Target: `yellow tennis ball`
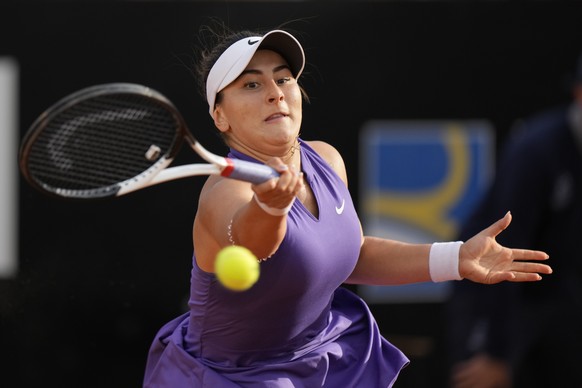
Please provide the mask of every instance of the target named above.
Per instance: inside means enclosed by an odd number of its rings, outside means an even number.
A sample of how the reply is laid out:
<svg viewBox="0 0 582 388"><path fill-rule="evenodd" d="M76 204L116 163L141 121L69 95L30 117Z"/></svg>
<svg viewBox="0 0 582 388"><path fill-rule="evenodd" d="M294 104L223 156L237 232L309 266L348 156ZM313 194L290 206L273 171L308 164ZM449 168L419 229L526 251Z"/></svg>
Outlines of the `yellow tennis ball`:
<svg viewBox="0 0 582 388"><path fill-rule="evenodd" d="M215 262L215 273L220 283L227 288L236 291L243 291L248 289L255 284L259 277L260 270L258 261L255 255L247 248L234 245L223 248L217 255Z"/></svg>

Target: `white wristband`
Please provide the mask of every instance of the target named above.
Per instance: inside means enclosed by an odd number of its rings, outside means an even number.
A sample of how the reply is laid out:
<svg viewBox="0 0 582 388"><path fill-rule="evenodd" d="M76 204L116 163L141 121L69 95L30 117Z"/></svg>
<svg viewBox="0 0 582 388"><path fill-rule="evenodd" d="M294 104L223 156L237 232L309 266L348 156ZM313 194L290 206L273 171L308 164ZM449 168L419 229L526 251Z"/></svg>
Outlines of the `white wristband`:
<svg viewBox="0 0 582 388"><path fill-rule="evenodd" d="M295 199L286 207L284 208L274 208L267 205L261 202L256 195L255 193L254 195L254 199L261 209L267 213L273 216L282 216L288 214L288 213L292 207Z"/></svg>
<svg viewBox="0 0 582 388"><path fill-rule="evenodd" d="M456 241L456 242L434 243L431 247L429 257L429 270L430 276L433 282L441 282L451 280L462 280L459 271L459 251L463 241Z"/></svg>

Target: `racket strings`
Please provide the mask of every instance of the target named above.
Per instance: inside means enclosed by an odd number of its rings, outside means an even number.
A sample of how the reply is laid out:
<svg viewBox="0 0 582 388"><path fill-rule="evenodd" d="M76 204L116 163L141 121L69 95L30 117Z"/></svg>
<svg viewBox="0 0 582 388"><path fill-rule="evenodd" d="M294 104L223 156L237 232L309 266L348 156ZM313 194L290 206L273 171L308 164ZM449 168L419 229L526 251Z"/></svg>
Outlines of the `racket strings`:
<svg viewBox="0 0 582 388"><path fill-rule="evenodd" d="M147 170L164 161L176 150L177 129L180 124L170 110L146 96L115 94L114 95L96 96L74 104L62 110L46 122L31 147L29 158L29 172L41 185L67 190L76 191L90 190L93 196L95 191L108 190L119 183L140 175L147 174ZM153 145L161 151L153 157L145 154Z"/></svg>

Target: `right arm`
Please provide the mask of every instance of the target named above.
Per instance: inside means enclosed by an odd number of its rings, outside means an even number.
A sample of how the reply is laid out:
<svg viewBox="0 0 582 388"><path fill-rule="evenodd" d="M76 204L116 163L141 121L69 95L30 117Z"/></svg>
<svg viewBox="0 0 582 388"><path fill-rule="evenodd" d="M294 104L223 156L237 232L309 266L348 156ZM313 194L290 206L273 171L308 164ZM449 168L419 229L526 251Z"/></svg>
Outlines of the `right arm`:
<svg viewBox="0 0 582 388"><path fill-rule="evenodd" d="M281 174L279 178L272 179L266 182L256 185L245 182L214 176L209 177L201 193L193 228L193 236L194 250L199 267L208 272L214 272L214 261L217 254L222 248L234 244L244 246L250 250L259 258L267 257L274 253L283 239L286 231L286 215L274 216L266 213L252 196L256 195L259 200L268 206L275 208L283 208L290 204L301 187L302 180L297 172L282 168L279 159L274 159L268 163Z"/></svg>

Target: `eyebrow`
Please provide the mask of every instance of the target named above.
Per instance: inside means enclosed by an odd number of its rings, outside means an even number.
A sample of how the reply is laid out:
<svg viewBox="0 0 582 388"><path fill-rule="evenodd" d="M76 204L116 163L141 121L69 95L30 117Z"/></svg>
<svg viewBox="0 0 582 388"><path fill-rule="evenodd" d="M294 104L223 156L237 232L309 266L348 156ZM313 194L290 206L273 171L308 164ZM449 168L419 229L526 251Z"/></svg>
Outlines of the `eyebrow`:
<svg viewBox="0 0 582 388"><path fill-rule="evenodd" d="M262 71L255 69L246 69L241 73L239 77L242 77L243 75L250 74L262 74ZM290 69L290 67L286 64L281 64L283 65L276 66L273 70L274 73L281 71L285 69L291 70Z"/></svg>

